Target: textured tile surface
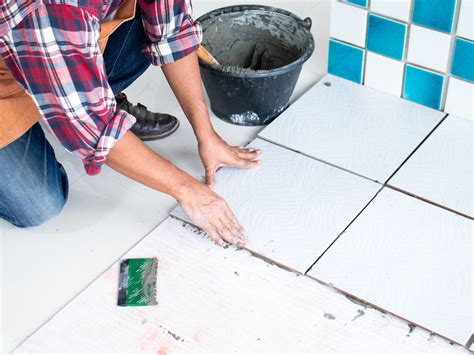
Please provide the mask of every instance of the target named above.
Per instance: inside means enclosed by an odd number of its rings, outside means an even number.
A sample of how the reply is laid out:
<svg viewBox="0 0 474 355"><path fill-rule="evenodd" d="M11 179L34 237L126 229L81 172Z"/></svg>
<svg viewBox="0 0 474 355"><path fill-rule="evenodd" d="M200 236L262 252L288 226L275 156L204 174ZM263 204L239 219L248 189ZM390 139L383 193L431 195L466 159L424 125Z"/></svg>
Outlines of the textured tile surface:
<svg viewBox="0 0 474 355"><path fill-rule="evenodd" d="M343 79L328 75L263 131L258 135L264 138L295 150L378 181L385 182L445 115L441 113L392 96L373 89L358 85ZM327 87L325 83L332 83Z"/></svg>
<svg viewBox="0 0 474 355"><path fill-rule="evenodd" d="M446 103L445 111L448 113L470 119L474 121L474 83L471 83L451 77L449 80Z"/></svg>
<svg viewBox="0 0 474 355"><path fill-rule="evenodd" d="M329 45L329 50L328 71L329 73L357 83L362 83L364 51L356 47L345 44L335 40L330 40Z"/></svg>
<svg viewBox="0 0 474 355"><path fill-rule="evenodd" d="M457 37L456 41L451 73L455 76L469 81L474 82L474 42L458 38Z"/></svg>
<svg viewBox="0 0 474 355"><path fill-rule="evenodd" d="M472 332L473 316L473 284L472 245L473 225L471 220L393 190L385 188L312 269L310 275L415 323L462 344L466 343Z"/></svg>
<svg viewBox="0 0 474 355"><path fill-rule="evenodd" d="M410 13L411 3L412 0L371 0L370 5L370 9L375 12L393 18L404 21L404 22L408 22Z"/></svg>
<svg viewBox="0 0 474 355"><path fill-rule="evenodd" d="M271 353L394 352L430 353L435 352L463 353L461 346L452 346L448 342L421 329L414 329L407 338L407 322L352 302L343 295L306 277L296 275L251 256L246 250L225 249L214 246L191 230L184 228L179 221L168 219L124 257L129 258L155 255L159 258L158 281L158 306L137 308L116 307L119 268L117 263L105 272L89 287L17 349L18 353L151 353L155 354L180 353ZM357 321L351 322L358 315Z"/></svg>
<svg viewBox="0 0 474 355"><path fill-rule="evenodd" d="M406 65L405 78L403 93L403 97L409 100L428 107L438 110L440 109L444 82L444 77L433 72L409 65Z"/></svg>
<svg viewBox="0 0 474 355"><path fill-rule="evenodd" d="M247 248L297 271L305 272L365 206L381 187L380 185L271 143L258 139L248 146L263 150L262 164L259 168L252 170L224 169L219 171L216 191L227 201L246 231L249 239ZM179 208L171 213L183 219L189 220Z"/></svg>
<svg viewBox="0 0 474 355"><path fill-rule="evenodd" d="M388 184L433 202L474 218L473 182L474 170L473 166L474 162L474 121L454 116L448 116L445 120L394 176Z"/></svg>
<svg viewBox="0 0 474 355"><path fill-rule="evenodd" d="M413 23L423 26L448 33L451 33L453 25L456 5L456 0L414 0Z"/></svg>
<svg viewBox="0 0 474 355"><path fill-rule="evenodd" d="M367 32L367 49L376 53L399 60L402 60L404 56L406 35L406 25L383 17L371 14L369 16Z"/></svg>
<svg viewBox="0 0 474 355"><path fill-rule="evenodd" d="M457 32L455 33L459 36L467 39L474 40L474 0L462 0L461 4L458 22Z"/></svg>
<svg viewBox="0 0 474 355"><path fill-rule="evenodd" d="M364 83L365 85L399 97L401 96L404 71L404 66L403 62L397 61L371 52L367 52Z"/></svg>
<svg viewBox="0 0 474 355"><path fill-rule="evenodd" d="M360 47L365 47L366 32L367 24L367 10L339 2L333 2L331 8L330 33L331 37L356 45Z"/></svg>
<svg viewBox="0 0 474 355"><path fill-rule="evenodd" d="M451 36L445 33L425 28L420 26L412 25L410 28L408 58L409 62L442 72L447 72L449 55L451 43Z"/></svg>

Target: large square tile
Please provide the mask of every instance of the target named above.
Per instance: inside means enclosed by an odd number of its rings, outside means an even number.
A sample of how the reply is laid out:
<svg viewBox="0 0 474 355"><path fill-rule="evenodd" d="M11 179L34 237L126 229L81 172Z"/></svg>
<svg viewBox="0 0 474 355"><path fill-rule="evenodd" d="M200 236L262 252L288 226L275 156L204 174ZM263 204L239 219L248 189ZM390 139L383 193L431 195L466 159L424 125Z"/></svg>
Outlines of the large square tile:
<svg viewBox="0 0 474 355"><path fill-rule="evenodd" d="M450 76L449 81L446 101L445 112L458 116L473 120L474 122L474 83L470 83L466 81L460 80Z"/></svg>
<svg viewBox="0 0 474 355"><path fill-rule="evenodd" d="M344 2L359 6L363 7L367 7L368 3L368 0L341 0Z"/></svg>
<svg viewBox="0 0 474 355"><path fill-rule="evenodd" d="M408 22L409 20L411 4L412 0L371 0L370 5L370 10L379 14L383 15L403 21Z"/></svg>
<svg viewBox="0 0 474 355"><path fill-rule="evenodd" d="M417 103L437 110L441 109L441 103L444 84L444 77L436 73L410 65L406 66L403 94L404 98Z"/></svg>
<svg viewBox="0 0 474 355"><path fill-rule="evenodd" d="M391 179L388 184L409 193L470 217L474 219L473 179L474 173L473 165L474 159L473 147L474 137L474 121L450 115L445 120Z"/></svg>
<svg viewBox="0 0 474 355"><path fill-rule="evenodd" d="M407 28L406 24L383 17L372 14L369 15L367 34L367 49L370 51L398 60L402 60L404 58L406 37Z"/></svg>
<svg viewBox="0 0 474 355"><path fill-rule="evenodd" d="M329 73L360 84L362 83L363 72L364 68L364 51L357 47L353 46L331 39L329 42L329 48L328 71Z"/></svg>
<svg viewBox="0 0 474 355"><path fill-rule="evenodd" d="M157 283L158 305L151 307L117 307L119 264L115 263L84 291L18 348L14 353L98 354L147 353L151 354L198 353L310 353L355 352L406 352L419 353L438 352L458 353L463 349L420 329L414 329L407 338L407 324L391 316L350 301L343 295L308 278L299 276L251 256L244 250L226 249L211 245L191 228L183 228L181 222L169 218L127 254L126 258L157 256L159 265Z"/></svg>
<svg viewBox="0 0 474 355"><path fill-rule="evenodd" d="M441 120L445 114L343 79L328 75L259 134L260 137L364 176L376 181L384 183Z"/></svg>
<svg viewBox="0 0 474 355"><path fill-rule="evenodd" d="M339 2L333 2L331 8L330 33L331 37L356 45L360 47L365 47L367 20L367 10Z"/></svg>
<svg viewBox="0 0 474 355"><path fill-rule="evenodd" d="M465 40L461 38L456 39L453 61L451 71L452 75L456 76L469 81L474 82L474 42L472 41Z"/></svg>
<svg viewBox="0 0 474 355"><path fill-rule="evenodd" d="M331 284L335 287L461 344L465 344L471 336L474 312L472 302L474 298L472 286L473 274L472 247L473 223L468 219L391 189L385 188L369 206L313 267L309 274L317 279Z"/></svg>
<svg viewBox="0 0 474 355"><path fill-rule="evenodd" d="M263 150L262 165L254 170L223 169L218 172L216 191L225 199L248 234L248 243L247 248L291 269L304 273L367 204L380 188L378 184L257 138L248 146ZM190 222L189 218L178 208L172 212L173 215Z"/></svg>
<svg viewBox="0 0 474 355"><path fill-rule="evenodd" d="M374 88L395 96L400 97L402 88L404 71L404 63L400 61L395 60L370 52L366 52L367 57L365 70L364 85Z"/></svg>
<svg viewBox="0 0 474 355"><path fill-rule="evenodd" d="M420 26L412 25L410 29L408 55L407 60L412 63L432 69L442 72L446 72L447 70L451 44L451 36L445 33L425 28Z"/></svg>
<svg viewBox="0 0 474 355"><path fill-rule="evenodd" d="M461 3L460 11L459 15L458 24L456 35L467 39L474 40L474 0L463 0Z"/></svg>
<svg viewBox="0 0 474 355"><path fill-rule="evenodd" d="M457 0L414 0L413 19L413 23L436 30L442 31L451 34L453 25Z"/></svg>

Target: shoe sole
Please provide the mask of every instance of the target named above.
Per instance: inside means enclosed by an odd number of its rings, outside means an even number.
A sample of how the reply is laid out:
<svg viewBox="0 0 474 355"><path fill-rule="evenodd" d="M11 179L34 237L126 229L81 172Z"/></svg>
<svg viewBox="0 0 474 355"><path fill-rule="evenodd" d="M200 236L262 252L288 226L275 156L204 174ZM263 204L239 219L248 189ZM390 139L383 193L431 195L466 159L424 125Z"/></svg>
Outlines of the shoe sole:
<svg viewBox="0 0 474 355"><path fill-rule="evenodd" d="M177 118L175 126L171 129L170 130L160 134L155 135L139 136L139 138L143 141L148 141L159 140L167 137L174 133L178 129L180 125L180 122Z"/></svg>

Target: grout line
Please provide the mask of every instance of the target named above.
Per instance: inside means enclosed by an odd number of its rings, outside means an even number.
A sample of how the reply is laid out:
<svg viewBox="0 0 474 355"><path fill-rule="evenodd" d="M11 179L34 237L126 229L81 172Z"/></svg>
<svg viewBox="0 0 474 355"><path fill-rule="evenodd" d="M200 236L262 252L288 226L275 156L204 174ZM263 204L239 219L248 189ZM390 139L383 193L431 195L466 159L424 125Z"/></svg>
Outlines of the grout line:
<svg viewBox="0 0 474 355"><path fill-rule="evenodd" d="M322 258L331 247L346 233L348 228L352 225L374 200L384 188L385 187L381 187L376 193L362 209L349 223L343 230L334 240L325 250L314 262L306 271L303 275L307 275L318 261Z"/></svg>
<svg viewBox="0 0 474 355"><path fill-rule="evenodd" d="M351 174L380 185L384 185L380 182L372 179L353 171L344 168L321 159L319 159L313 156L303 152L294 149L266 138L262 136L258 135L257 135L256 139L257 138L265 141L285 149L291 151L322 163L337 169Z"/></svg>
<svg viewBox="0 0 474 355"><path fill-rule="evenodd" d="M387 186L388 182L392 179L405 164L415 153L425 142L434 132L447 118L450 115L446 114L445 115L435 126L428 134L415 148L407 157L401 164L389 177L385 182L383 186Z"/></svg>
<svg viewBox="0 0 474 355"><path fill-rule="evenodd" d="M449 207L440 204L423 197L397 187L393 185L387 184L384 186L393 190L404 194L417 199L419 200L448 211L453 213L471 220L474 220L474 217L472 217L462 212L460 212Z"/></svg>
<svg viewBox="0 0 474 355"><path fill-rule="evenodd" d="M461 4L463 0L457 0L456 3L455 11L453 20L451 36L450 47L448 58L448 62L446 70L443 91L440 104L440 110L444 111L445 109L451 73L452 65L453 64L456 40L456 36L459 19Z"/></svg>

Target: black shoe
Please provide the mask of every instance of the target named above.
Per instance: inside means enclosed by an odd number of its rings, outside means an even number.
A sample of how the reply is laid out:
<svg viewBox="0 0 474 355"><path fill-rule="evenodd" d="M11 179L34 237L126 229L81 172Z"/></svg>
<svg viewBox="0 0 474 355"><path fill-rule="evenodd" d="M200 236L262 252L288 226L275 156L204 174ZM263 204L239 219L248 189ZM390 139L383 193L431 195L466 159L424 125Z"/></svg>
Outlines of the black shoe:
<svg viewBox="0 0 474 355"><path fill-rule="evenodd" d="M156 140L164 138L175 132L179 126L179 120L172 115L160 113L154 113L148 110L147 107L139 103L135 106L127 100L127 95L120 93L115 96L117 104L117 108L125 111L132 115L136 118L136 122L130 130L142 140L145 141Z"/></svg>

